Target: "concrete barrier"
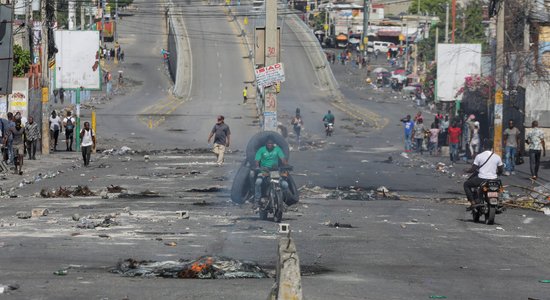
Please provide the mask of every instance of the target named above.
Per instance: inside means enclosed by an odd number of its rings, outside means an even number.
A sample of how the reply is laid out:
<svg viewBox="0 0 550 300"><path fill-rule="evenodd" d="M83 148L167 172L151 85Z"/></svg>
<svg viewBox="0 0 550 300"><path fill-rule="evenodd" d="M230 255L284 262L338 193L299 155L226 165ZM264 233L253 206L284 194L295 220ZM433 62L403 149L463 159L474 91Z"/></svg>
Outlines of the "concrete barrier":
<svg viewBox="0 0 550 300"><path fill-rule="evenodd" d="M268 296L268 300L303 300L300 267L300 263L296 247L291 237L280 237L278 245L278 260L276 272L277 273L276 282L271 291L270 295Z"/></svg>
<svg viewBox="0 0 550 300"><path fill-rule="evenodd" d="M175 34L176 38L175 40L177 60L176 74L172 91L173 95L179 98L183 98L188 99L192 88L192 56L190 44L187 31L181 10L171 0L166 2L168 2L170 9L168 13L168 20L171 31Z"/></svg>

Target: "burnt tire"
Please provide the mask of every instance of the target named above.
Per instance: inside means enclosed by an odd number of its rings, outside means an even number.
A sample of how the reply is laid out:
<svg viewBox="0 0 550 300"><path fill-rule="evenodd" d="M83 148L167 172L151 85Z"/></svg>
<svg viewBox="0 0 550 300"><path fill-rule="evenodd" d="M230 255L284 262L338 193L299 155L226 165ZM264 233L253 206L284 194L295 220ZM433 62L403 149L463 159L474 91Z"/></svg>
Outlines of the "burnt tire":
<svg viewBox="0 0 550 300"><path fill-rule="evenodd" d="M284 198L283 198L286 205L289 206L296 204L299 200L299 194L297 186L292 176L290 174L287 179L288 185L289 183L289 188L288 192L285 193Z"/></svg>
<svg viewBox="0 0 550 300"><path fill-rule="evenodd" d="M230 196L232 201L235 203L240 204L244 203L251 195L250 171L249 167L241 166L236 173L232 184Z"/></svg>
<svg viewBox="0 0 550 300"><path fill-rule="evenodd" d="M290 152L288 143L284 137L278 133L273 131L264 131L256 134L251 138L247 146L246 151L246 158L250 165L255 166L255 156L257 151L260 147L265 146L266 142L271 139L282 149L286 159L289 160L290 156L289 157Z"/></svg>

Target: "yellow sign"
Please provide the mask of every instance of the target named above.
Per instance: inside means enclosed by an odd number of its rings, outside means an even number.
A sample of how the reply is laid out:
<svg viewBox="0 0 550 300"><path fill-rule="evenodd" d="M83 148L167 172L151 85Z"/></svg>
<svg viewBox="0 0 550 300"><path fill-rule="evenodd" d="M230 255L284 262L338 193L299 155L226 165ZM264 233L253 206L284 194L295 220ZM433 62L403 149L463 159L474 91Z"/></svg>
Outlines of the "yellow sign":
<svg viewBox="0 0 550 300"><path fill-rule="evenodd" d="M47 103L48 101L48 93L49 95L48 89L47 87L43 87L42 90L42 101L43 103Z"/></svg>
<svg viewBox="0 0 550 300"><path fill-rule="evenodd" d="M226 0L226 4L229 5L230 5L231 1L232 0Z"/></svg>
<svg viewBox="0 0 550 300"><path fill-rule="evenodd" d="M244 20L244 25L248 25L248 17L245 17Z"/></svg>
<svg viewBox="0 0 550 300"><path fill-rule="evenodd" d="M279 83L278 82L275 86L276 90L276 93L280 93L281 84Z"/></svg>
<svg viewBox="0 0 550 300"><path fill-rule="evenodd" d="M328 24L324 24L324 30L327 31L328 31L329 27Z"/></svg>
<svg viewBox="0 0 550 300"><path fill-rule="evenodd" d="M404 41L405 40L405 36L402 34L400 34L399 37L399 41Z"/></svg>
<svg viewBox="0 0 550 300"><path fill-rule="evenodd" d="M308 5L310 4L306 5L306 12L309 12L310 10L310 5Z"/></svg>
<svg viewBox="0 0 550 300"><path fill-rule="evenodd" d="M364 50L365 46L364 48L364 44L360 44L360 50Z"/></svg>
<svg viewBox="0 0 550 300"><path fill-rule="evenodd" d="M368 44L368 38L366 35L363 39L363 44L366 45Z"/></svg>

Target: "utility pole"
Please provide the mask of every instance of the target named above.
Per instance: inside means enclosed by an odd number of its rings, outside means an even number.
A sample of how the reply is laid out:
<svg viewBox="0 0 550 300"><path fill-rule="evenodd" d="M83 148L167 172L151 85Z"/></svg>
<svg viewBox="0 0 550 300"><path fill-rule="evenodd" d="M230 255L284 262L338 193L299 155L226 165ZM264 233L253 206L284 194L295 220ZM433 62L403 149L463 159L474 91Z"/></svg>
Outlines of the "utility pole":
<svg viewBox="0 0 550 300"><path fill-rule="evenodd" d="M266 13L265 24L266 24L265 31L265 47L264 51L265 55L265 67L278 63L278 58L277 53L279 52L277 34L278 34L277 25L277 0L265 0ZM277 106L276 89L275 85L265 88L265 95L263 108L264 118L263 126L265 131L277 131Z"/></svg>
<svg viewBox="0 0 550 300"><path fill-rule="evenodd" d="M104 46L104 41L105 23L105 1L107 0L100 0L101 2L101 29L100 33L101 37L101 46Z"/></svg>
<svg viewBox="0 0 550 300"><path fill-rule="evenodd" d="M445 43L448 43L449 39L449 9L449 5L450 4L446 3L446 13L445 30Z"/></svg>
<svg viewBox="0 0 550 300"><path fill-rule="evenodd" d="M366 54L368 50L368 28L370 13L370 0L364 0L364 6L363 23L362 42L363 48Z"/></svg>
<svg viewBox="0 0 550 300"><path fill-rule="evenodd" d="M49 87L48 64L48 30L50 25L48 20L46 18L46 11L48 4L49 0L41 0L41 20L42 24L41 33L41 47L42 51L41 56L41 70L42 76L41 80L42 92L42 155L46 155L49 154L49 150L50 138L48 105L49 97Z"/></svg>
<svg viewBox="0 0 550 300"><path fill-rule="evenodd" d="M505 25L504 21L505 19L505 6L504 1L500 1L497 18L496 31L496 57L495 80L496 86L494 110L494 137L493 152L502 157L502 132L503 110L503 87L505 86L504 79L504 45Z"/></svg>
<svg viewBox="0 0 550 300"><path fill-rule="evenodd" d="M454 45L455 41L456 21L456 0L452 0L452 28L451 37L451 41Z"/></svg>

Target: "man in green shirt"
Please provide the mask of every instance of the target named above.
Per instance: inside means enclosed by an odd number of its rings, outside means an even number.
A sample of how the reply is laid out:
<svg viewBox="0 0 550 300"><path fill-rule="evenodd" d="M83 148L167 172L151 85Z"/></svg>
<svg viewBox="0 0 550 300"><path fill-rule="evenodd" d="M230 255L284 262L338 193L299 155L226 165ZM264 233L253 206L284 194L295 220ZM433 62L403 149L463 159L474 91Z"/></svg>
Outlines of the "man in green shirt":
<svg viewBox="0 0 550 300"><path fill-rule="evenodd" d="M280 147L275 145L272 140L268 140L265 147L264 145L256 151L255 159L256 169L264 168L270 170L274 170L278 168L280 159L283 165L287 165L287 161L284 153ZM263 172L259 172L255 182L255 195L254 197L255 203L258 203L261 197L262 193L262 185L263 181L266 176ZM288 183L284 180L279 181L283 190L288 190Z"/></svg>

